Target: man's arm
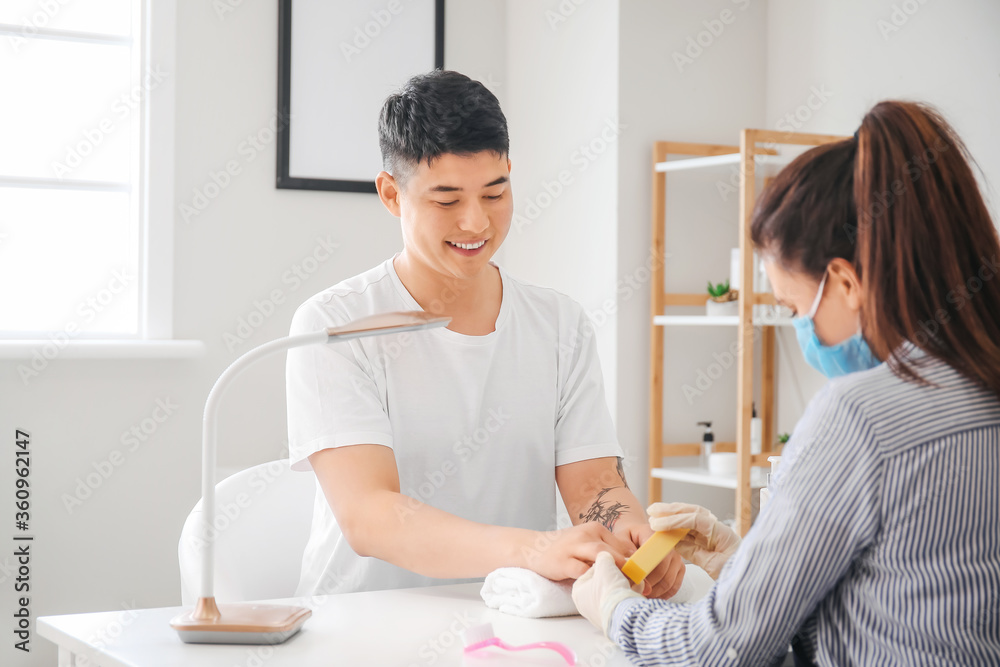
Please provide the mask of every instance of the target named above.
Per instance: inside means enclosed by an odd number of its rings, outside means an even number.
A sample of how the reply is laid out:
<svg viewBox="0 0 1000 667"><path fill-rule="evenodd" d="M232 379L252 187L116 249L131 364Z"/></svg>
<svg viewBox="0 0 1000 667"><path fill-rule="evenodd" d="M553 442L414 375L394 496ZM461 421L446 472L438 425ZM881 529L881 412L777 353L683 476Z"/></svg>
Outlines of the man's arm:
<svg viewBox="0 0 1000 667"><path fill-rule="evenodd" d="M644 509L627 485L621 457L602 457L563 465L556 468L556 480L568 512L574 525L596 522L602 524L615 535L637 547L652 535ZM672 553L647 577L645 594L659 598L671 598L680 588L684 573L684 562L676 553Z"/></svg>
<svg viewBox="0 0 1000 667"><path fill-rule="evenodd" d="M624 525L648 522L646 516L637 500L627 485L621 457L602 457L563 465L556 468L556 481L573 524L596 521L614 532L620 521Z"/></svg>
<svg viewBox="0 0 1000 667"><path fill-rule="evenodd" d="M339 526L352 549L361 556L376 557L422 575L441 578L482 577L498 567L513 566L529 568L553 580L580 577L601 551L611 551L621 566L634 548L617 538L601 525L593 524L550 533L477 523L440 510L418 500L401 494L395 458L391 448L380 445L354 445L321 450L310 455L309 459Z"/></svg>

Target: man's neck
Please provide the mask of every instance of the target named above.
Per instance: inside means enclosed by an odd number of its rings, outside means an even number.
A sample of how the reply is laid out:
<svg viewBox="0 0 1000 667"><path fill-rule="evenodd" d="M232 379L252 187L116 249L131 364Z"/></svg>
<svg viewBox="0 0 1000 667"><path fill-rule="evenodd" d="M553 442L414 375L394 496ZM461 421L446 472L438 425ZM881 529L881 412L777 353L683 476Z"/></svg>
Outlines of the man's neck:
<svg viewBox="0 0 1000 667"><path fill-rule="evenodd" d="M422 309L433 314L449 316L453 319L448 328L461 333L480 335L494 331L502 297L502 286L498 269L489 263L477 275L467 278L458 278L441 274L432 270L408 255L405 251L396 257L393 264L400 281Z"/></svg>

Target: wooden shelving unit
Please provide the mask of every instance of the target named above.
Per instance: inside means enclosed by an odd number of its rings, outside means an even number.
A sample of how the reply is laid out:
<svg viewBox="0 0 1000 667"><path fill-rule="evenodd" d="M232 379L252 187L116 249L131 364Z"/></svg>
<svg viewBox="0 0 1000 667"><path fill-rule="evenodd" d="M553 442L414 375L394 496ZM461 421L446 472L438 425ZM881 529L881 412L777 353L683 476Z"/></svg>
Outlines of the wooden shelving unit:
<svg viewBox="0 0 1000 667"><path fill-rule="evenodd" d="M748 531L752 520L752 489L762 486L763 474L752 472L752 468L768 466L767 458L779 452L768 450L775 441L774 409L775 389L774 381L775 326L790 324L790 320L773 319L753 321L753 305L774 303L773 294L753 292L752 255L749 228L755 198L757 166L766 163L780 163L778 152L773 146L788 145L813 146L844 139L839 136L743 129L739 146L662 141L653 145L652 249L657 260L653 263L651 299L651 352L649 460L650 466L649 503L661 500L663 479L696 483L735 489L737 528L741 536ZM692 315L669 315L666 308L676 306L704 306L708 294L672 293L665 290L666 174L672 171L718 167L724 165L741 165L739 193L739 243L741 262L741 285L736 316L713 317ZM735 479L709 475L704 470L664 467L664 457L697 456L702 448L700 443L663 443L664 328L668 326L736 326L738 339L737 382L737 438L735 443L715 442L715 451L735 451L739 455ZM751 455L750 438L754 370L753 365L754 326L761 327L762 365L760 412L762 423L762 454ZM670 155L688 157L668 161Z"/></svg>

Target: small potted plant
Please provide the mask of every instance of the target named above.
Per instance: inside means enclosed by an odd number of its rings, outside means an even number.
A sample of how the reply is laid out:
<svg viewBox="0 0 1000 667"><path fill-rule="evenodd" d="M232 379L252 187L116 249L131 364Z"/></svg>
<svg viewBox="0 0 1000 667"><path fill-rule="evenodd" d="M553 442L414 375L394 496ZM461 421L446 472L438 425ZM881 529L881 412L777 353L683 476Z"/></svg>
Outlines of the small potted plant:
<svg viewBox="0 0 1000 667"><path fill-rule="evenodd" d="M709 280L707 290L710 298L706 301L706 316L732 316L738 314L738 290L731 290L728 279L726 281L713 286Z"/></svg>
<svg viewBox="0 0 1000 667"><path fill-rule="evenodd" d="M787 443L790 438L790 434L786 433L782 433L777 435L777 445L776 450L781 451Z"/></svg>

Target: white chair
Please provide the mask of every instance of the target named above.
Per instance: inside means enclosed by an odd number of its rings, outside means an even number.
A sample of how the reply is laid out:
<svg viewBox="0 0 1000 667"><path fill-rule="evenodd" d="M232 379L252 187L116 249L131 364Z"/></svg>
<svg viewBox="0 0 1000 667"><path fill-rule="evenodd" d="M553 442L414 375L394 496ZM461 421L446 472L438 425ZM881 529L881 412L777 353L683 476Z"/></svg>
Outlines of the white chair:
<svg viewBox="0 0 1000 667"><path fill-rule="evenodd" d="M298 583L302 556L310 531L313 502L316 490L315 475L290 471L287 460L276 460L249 468L229 477L216 484L215 556L214 593L221 603L293 597ZM198 599L201 580L201 529L202 505L200 499L185 521L178 547L183 606L193 605Z"/></svg>

